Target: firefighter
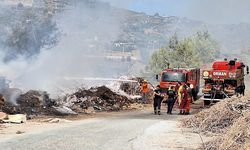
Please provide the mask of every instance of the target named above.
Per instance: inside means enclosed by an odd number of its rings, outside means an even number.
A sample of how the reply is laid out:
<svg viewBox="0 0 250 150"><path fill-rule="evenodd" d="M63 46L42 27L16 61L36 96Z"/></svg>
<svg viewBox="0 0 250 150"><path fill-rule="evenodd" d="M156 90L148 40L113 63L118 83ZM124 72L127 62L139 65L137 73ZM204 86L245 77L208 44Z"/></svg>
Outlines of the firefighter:
<svg viewBox="0 0 250 150"><path fill-rule="evenodd" d="M180 95L182 95L181 99L180 108L180 113L178 114L182 115L185 114L186 107L188 95L187 89L187 85L185 85L187 84L183 85L182 94Z"/></svg>
<svg viewBox="0 0 250 150"><path fill-rule="evenodd" d="M238 97L240 93L242 95L245 96L245 85L243 83L242 85L235 89L236 94Z"/></svg>
<svg viewBox="0 0 250 150"><path fill-rule="evenodd" d="M178 93L178 90L181 85L181 82L178 82L175 86L175 92Z"/></svg>
<svg viewBox="0 0 250 150"><path fill-rule="evenodd" d="M241 87L242 89L241 93L244 97L245 95L245 86L244 83Z"/></svg>
<svg viewBox="0 0 250 150"><path fill-rule="evenodd" d="M178 103L180 107L181 103L183 96L182 98L183 94L183 86L185 86L180 83L182 82L178 82L178 84L179 86L177 90L178 94Z"/></svg>
<svg viewBox="0 0 250 150"><path fill-rule="evenodd" d="M142 95L142 99L143 103L147 103L148 101L149 86L149 85L145 79L142 83L141 87Z"/></svg>
<svg viewBox="0 0 250 150"><path fill-rule="evenodd" d="M168 97L167 104L168 109L167 107L167 114L172 114L172 110L176 100L176 93L174 89L174 86L171 86L167 93Z"/></svg>
<svg viewBox="0 0 250 150"><path fill-rule="evenodd" d="M185 107L186 107L185 114L188 115L190 114L190 103L193 102L193 95L192 88L191 88L189 83L188 82L186 88L187 86L187 99Z"/></svg>
<svg viewBox="0 0 250 150"><path fill-rule="evenodd" d="M0 111L2 111L2 107L3 108L5 104L5 100L3 95L1 93L0 96Z"/></svg>
<svg viewBox="0 0 250 150"><path fill-rule="evenodd" d="M162 93L162 90L160 89L160 85L157 85L155 90L154 91L154 101L153 105L154 109L154 114L157 115L155 114L161 115L161 104L164 97Z"/></svg>

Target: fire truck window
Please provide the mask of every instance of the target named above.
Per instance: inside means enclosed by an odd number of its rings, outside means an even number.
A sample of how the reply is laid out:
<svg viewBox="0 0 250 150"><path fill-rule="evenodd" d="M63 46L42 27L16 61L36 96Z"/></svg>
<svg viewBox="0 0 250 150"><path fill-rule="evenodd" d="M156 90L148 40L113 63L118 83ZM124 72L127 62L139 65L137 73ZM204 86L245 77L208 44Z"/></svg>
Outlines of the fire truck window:
<svg viewBox="0 0 250 150"><path fill-rule="evenodd" d="M166 72L162 74L162 81L165 82L186 82L186 78L184 73L170 72Z"/></svg>

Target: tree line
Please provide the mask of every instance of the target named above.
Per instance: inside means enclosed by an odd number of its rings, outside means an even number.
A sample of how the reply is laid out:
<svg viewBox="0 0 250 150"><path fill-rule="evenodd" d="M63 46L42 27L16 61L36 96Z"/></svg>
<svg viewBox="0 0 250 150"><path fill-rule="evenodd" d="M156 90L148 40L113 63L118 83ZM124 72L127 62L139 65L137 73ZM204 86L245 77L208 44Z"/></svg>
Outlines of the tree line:
<svg viewBox="0 0 250 150"><path fill-rule="evenodd" d="M146 69L149 72L154 73L152 74L158 73L162 70L169 67L178 68L182 68L199 67L204 64L210 63L219 57L219 46L218 44L211 36L207 31L201 31L191 36L181 40L177 38L179 37L175 33L169 40L167 45L163 47L158 51L154 52L151 57L150 61Z"/></svg>
<svg viewBox="0 0 250 150"><path fill-rule="evenodd" d="M62 11L63 7L67 5L66 0L52 1L54 0L36 0L38 1L33 1L32 6L26 6L21 3L17 5L9 5L5 6L0 4L0 45L1 59L5 62L9 62L16 59L20 56L26 57L27 59L31 58L40 52L43 48L47 49L52 47L56 45L60 39L61 32L59 31L55 17L56 13Z"/></svg>

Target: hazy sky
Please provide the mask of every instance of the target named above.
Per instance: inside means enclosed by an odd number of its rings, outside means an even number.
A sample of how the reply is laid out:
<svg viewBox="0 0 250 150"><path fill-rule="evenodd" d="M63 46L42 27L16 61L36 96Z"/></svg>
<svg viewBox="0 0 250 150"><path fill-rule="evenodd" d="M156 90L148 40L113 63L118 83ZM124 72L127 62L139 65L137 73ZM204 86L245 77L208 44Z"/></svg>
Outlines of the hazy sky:
<svg viewBox="0 0 250 150"><path fill-rule="evenodd" d="M245 22L250 23L250 0L101 0L103 1L110 2L114 6L125 8L136 11L143 12L149 14L153 14L157 12L162 15L171 16L176 16L187 17L192 19L204 21L210 23L224 23L228 24L237 23L243 23Z"/></svg>

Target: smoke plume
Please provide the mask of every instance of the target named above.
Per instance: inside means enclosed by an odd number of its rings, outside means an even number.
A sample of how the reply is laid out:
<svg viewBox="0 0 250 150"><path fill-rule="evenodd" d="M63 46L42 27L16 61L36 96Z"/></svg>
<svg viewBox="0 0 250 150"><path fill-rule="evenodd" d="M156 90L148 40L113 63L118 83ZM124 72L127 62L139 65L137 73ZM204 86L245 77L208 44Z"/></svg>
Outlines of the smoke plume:
<svg viewBox="0 0 250 150"><path fill-rule="evenodd" d="M40 53L36 57L28 58L20 55L15 61L12 61L7 64L2 61L0 65L1 65L2 74L6 76L12 80L12 86L26 90L30 89L47 90L53 94L57 92L62 92L71 88L75 88L80 86L86 84L83 80L79 80L80 78L89 77L113 77L127 71L128 64L118 61L107 60L107 55L111 54L107 47L116 39L120 32L120 27L121 21L124 17L123 11L113 8L107 3L101 3L103 2L84 0L86 1L77 1L68 8L54 16L54 21L56 21L58 29L60 30L62 34L59 43L51 49L42 49ZM91 82L92 86L95 86L95 83Z"/></svg>

